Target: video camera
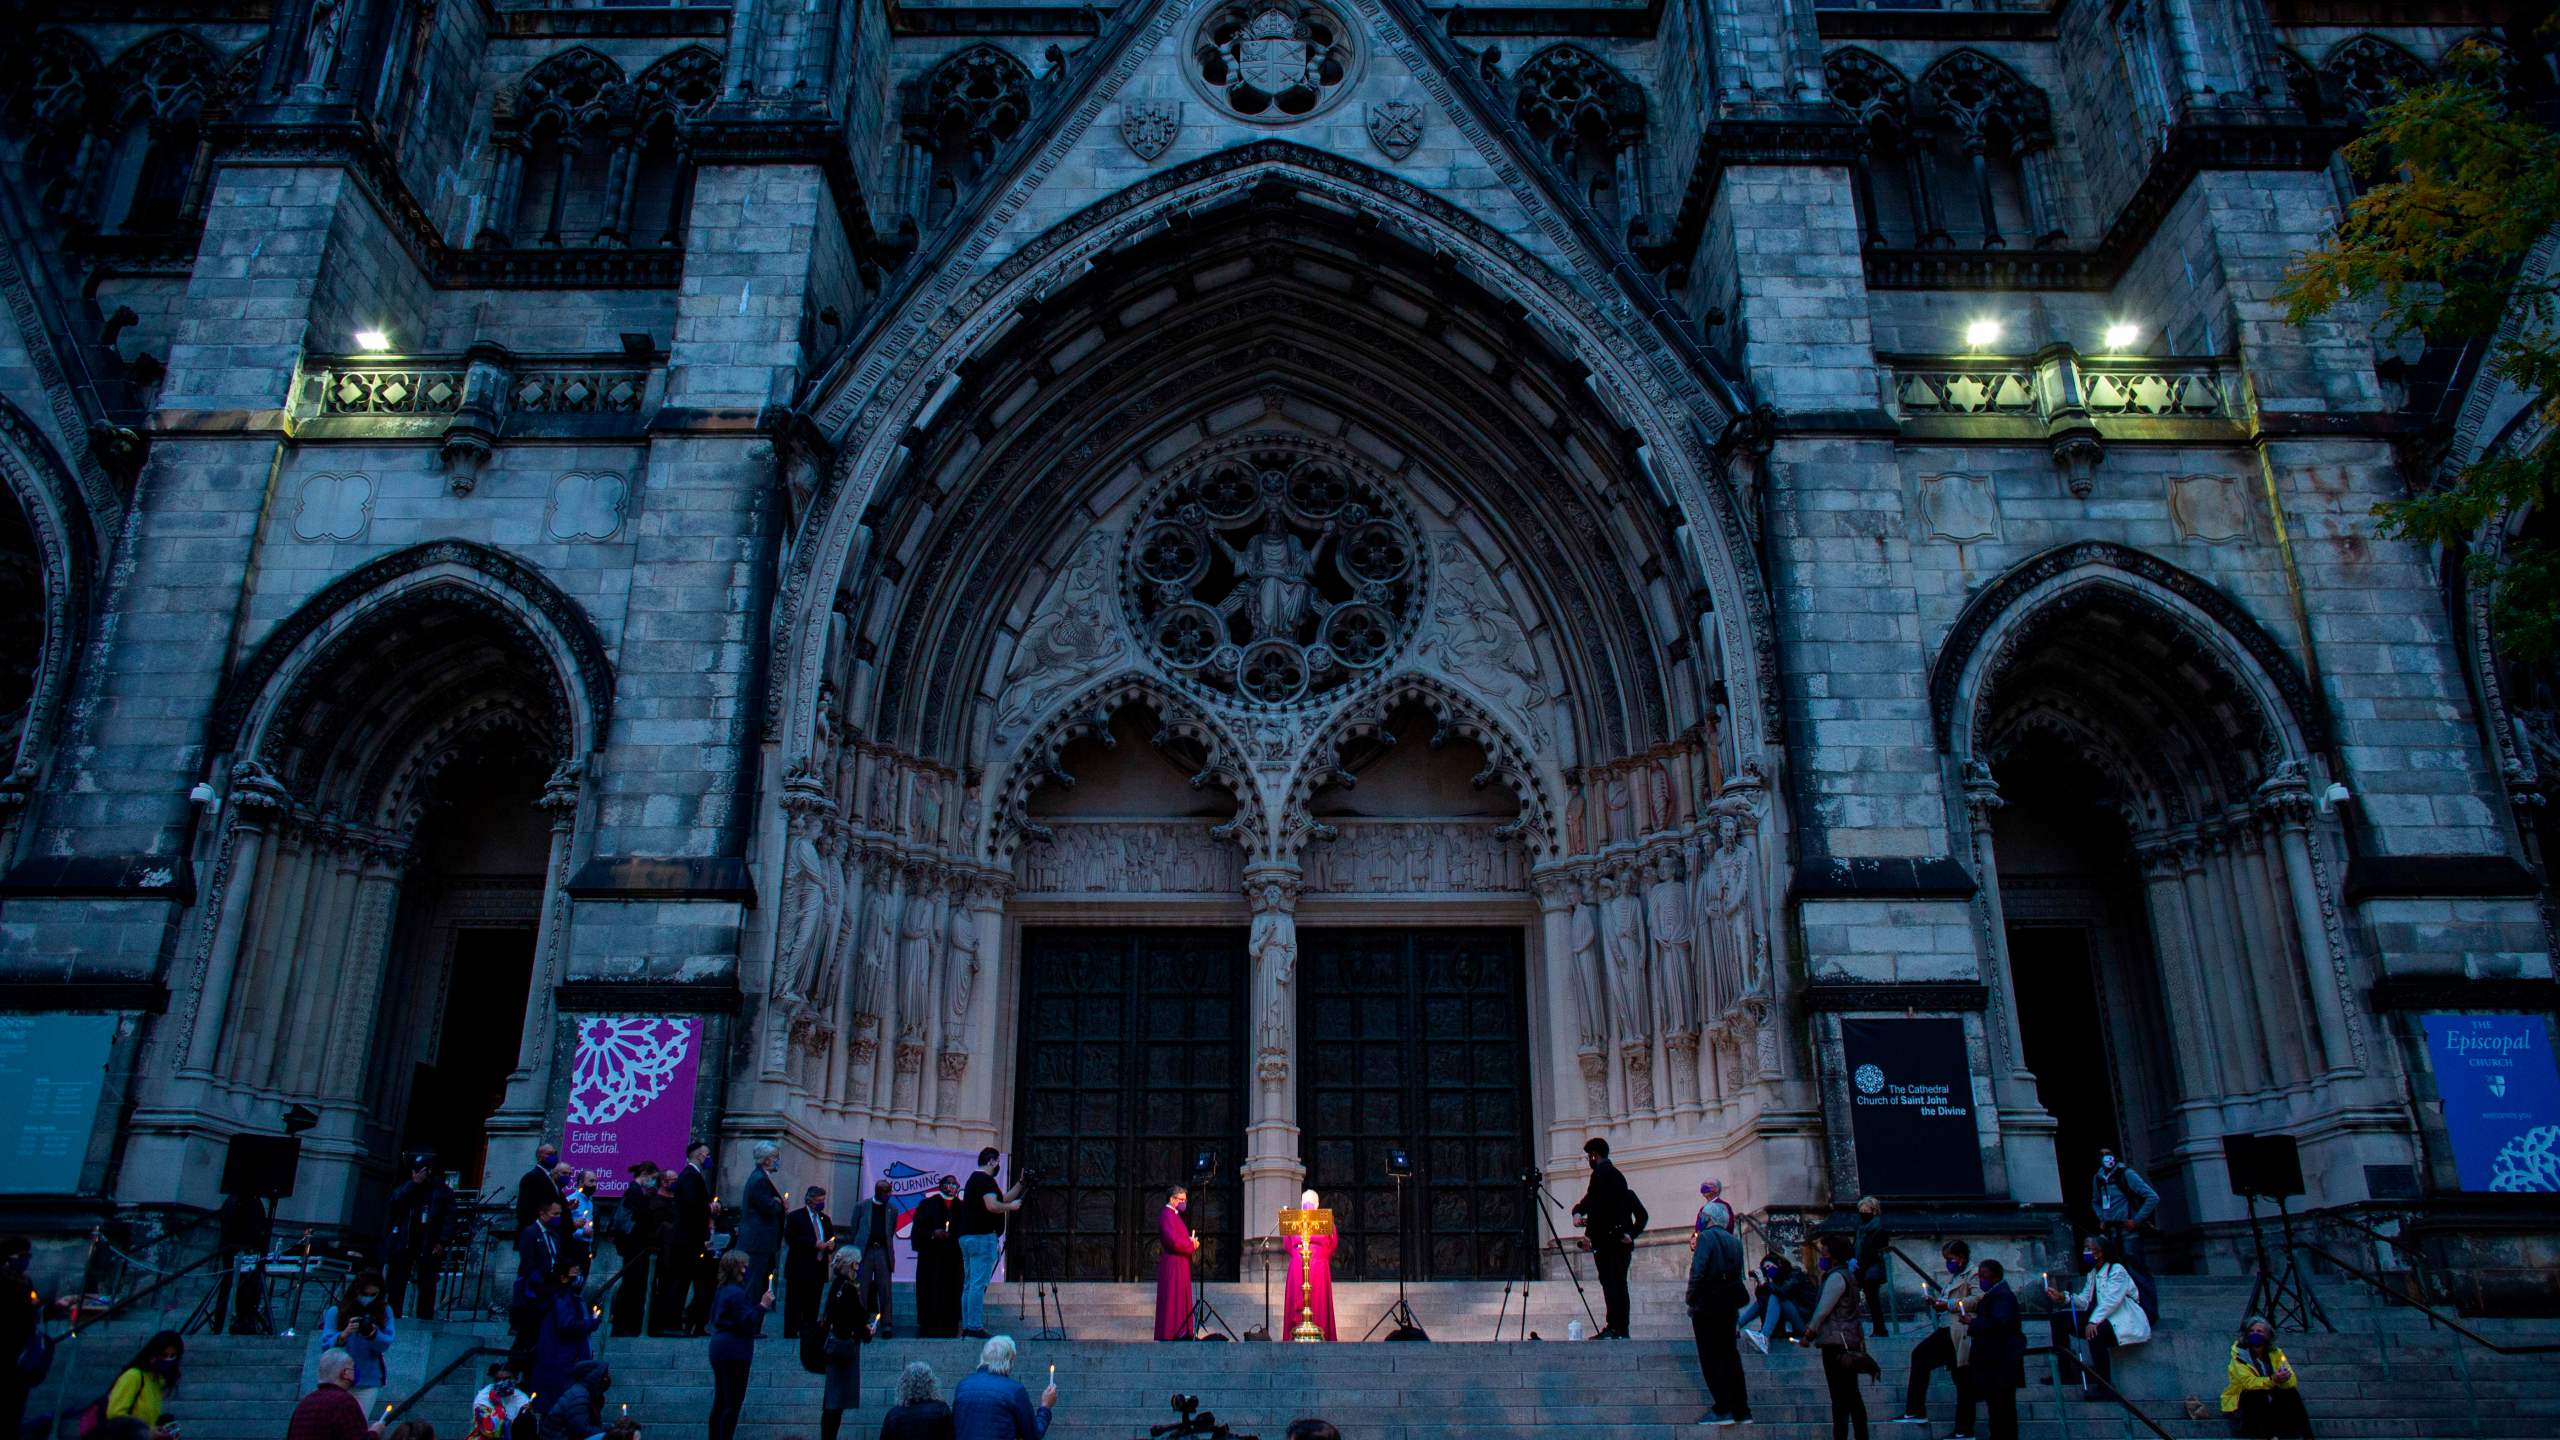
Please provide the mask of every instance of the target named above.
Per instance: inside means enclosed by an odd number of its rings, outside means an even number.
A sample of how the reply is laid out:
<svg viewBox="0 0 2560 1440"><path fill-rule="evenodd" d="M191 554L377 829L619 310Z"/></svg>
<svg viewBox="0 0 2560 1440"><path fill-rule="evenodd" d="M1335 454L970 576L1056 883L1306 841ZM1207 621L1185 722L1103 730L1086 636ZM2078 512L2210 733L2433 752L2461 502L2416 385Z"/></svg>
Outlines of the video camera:
<svg viewBox="0 0 2560 1440"><path fill-rule="evenodd" d="M1191 1440L1195 1437L1203 1437L1207 1440L1259 1440L1256 1436L1237 1434L1228 1426L1219 1423L1213 1413L1200 1411L1201 1401L1197 1395L1177 1392L1169 1397L1169 1404L1179 1418L1174 1422L1149 1427L1149 1440Z"/></svg>

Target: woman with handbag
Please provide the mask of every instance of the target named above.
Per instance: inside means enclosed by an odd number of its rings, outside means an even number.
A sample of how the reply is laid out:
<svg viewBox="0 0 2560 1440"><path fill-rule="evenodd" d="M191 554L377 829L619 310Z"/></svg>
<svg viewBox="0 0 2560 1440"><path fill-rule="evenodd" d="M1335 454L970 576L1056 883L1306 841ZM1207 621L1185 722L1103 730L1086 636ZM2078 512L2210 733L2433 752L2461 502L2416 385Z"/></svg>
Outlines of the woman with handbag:
<svg viewBox="0 0 2560 1440"><path fill-rule="evenodd" d="M1866 1349L1861 1323L1863 1314L1860 1292L1850 1273L1856 1246L1849 1236L1834 1233L1822 1236L1817 1243L1813 1263L1824 1279L1802 1343L1819 1347L1823 1373L1830 1400L1833 1440L1868 1440L1869 1422L1859 1384L1860 1375L1879 1373L1879 1368Z"/></svg>
<svg viewBox="0 0 2560 1440"><path fill-rule="evenodd" d="M829 1286L820 1307L818 1326L809 1327L821 1336L824 1383L820 1440L838 1440L844 1410L860 1408L860 1349L869 1337L873 1316L865 1312L862 1289L857 1276L863 1258L859 1252L839 1247L829 1263Z"/></svg>
<svg viewBox="0 0 2560 1440"><path fill-rule="evenodd" d="M2118 1347L2145 1343L2152 1337L2148 1316L2140 1304L2136 1278L2122 1261L2118 1238L2110 1235L2096 1235L2085 1242L2081 1256L2087 1276L2079 1292L2070 1295L2047 1285L2047 1301L2058 1304L2068 1301L2079 1319L2087 1348L2086 1369L2112 1391L2112 1356Z"/></svg>

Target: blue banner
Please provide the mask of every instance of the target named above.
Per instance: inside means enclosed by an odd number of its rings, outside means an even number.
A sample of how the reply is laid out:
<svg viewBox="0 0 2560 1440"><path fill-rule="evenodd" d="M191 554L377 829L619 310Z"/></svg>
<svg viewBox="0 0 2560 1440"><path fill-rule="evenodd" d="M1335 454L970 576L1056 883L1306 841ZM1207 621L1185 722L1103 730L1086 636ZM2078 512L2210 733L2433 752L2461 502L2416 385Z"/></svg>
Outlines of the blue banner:
<svg viewBox="0 0 2560 1440"><path fill-rule="evenodd" d="M112 1015L18 1014L0 1016L0 1152L10 1159L0 1170L0 1194L77 1194L91 1141L117 1021Z"/></svg>
<svg viewBox="0 0 2560 1440"><path fill-rule="evenodd" d="M2560 1193L2560 1067L2555 1067L2548 1024L2540 1015L2431 1014L2423 1017L2430 1056L2462 1190Z"/></svg>

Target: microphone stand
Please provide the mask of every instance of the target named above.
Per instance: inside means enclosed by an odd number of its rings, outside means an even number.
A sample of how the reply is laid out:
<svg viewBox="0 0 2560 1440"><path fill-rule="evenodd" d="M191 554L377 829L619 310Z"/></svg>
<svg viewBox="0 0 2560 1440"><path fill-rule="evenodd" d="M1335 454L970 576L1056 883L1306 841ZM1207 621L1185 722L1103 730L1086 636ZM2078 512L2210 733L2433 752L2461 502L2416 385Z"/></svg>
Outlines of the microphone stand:
<svg viewBox="0 0 2560 1440"><path fill-rule="evenodd" d="M1550 1209L1556 1202L1547 1194L1542 1178L1529 1182L1539 1203L1538 1212L1544 1220L1547 1231L1563 1259L1578 1298L1595 1335L1602 1328L1593 1310L1572 1258L1572 1251L1565 1246Z"/></svg>

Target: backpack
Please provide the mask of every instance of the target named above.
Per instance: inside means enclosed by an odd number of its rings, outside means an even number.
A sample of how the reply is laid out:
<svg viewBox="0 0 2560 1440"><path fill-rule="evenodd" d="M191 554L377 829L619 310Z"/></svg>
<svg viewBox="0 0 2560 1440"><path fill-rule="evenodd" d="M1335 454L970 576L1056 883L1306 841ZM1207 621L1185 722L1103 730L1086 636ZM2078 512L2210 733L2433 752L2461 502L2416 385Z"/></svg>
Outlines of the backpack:
<svg viewBox="0 0 2560 1440"><path fill-rule="evenodd" d="M633 1212L629 1192L616 1205L613 1213L606 1223L605 1238L619 1242L629 1238L636 1232L636 1217Z"/></svg>

